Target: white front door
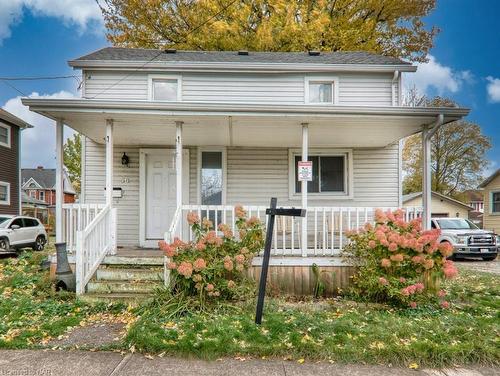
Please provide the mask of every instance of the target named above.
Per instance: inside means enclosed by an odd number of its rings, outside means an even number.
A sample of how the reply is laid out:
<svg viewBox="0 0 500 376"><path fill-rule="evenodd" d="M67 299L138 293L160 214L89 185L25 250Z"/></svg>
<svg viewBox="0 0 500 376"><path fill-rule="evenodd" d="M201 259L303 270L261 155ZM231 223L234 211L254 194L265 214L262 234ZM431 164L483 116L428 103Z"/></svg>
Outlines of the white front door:
<svg viewBox="0 0 500 376"><path fill-rule="evenodd" d="M173 151L163 154L150 154L146 156L146 239L151 240L163 239L164 235L168 228L172 220L173 215L176 209L176 181L175 158Z"/></svg>
<svg viewBox="0 0 500 376"><path fill-rule="evenodd" d="M144 208L141 220L142 235L141 238L141 245L148 247L157 247L158 240L164 239L165 232L169 229L172 219L177 207L176 196L176 183L175 150L169 149L141 149L141 179L143 179L143 184L141 184L141 204ZM189 159L187 149L183 154L183 201L188 202L187 191L188 193Z"/></svg>

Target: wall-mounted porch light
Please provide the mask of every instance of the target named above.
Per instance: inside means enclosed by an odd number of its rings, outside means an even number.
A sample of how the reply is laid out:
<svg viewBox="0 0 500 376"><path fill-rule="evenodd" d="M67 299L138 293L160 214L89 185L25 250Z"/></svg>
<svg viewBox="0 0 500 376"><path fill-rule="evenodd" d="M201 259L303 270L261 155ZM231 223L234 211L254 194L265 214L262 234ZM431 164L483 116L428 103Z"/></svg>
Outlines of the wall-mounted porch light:
<svg viewBox="0 0 500 376"><path fill-rule="evenodd" d="M129 167L129 162L130 162L129 158L124 151L122 158L121 157L121 162L123 166Z"/></svg>

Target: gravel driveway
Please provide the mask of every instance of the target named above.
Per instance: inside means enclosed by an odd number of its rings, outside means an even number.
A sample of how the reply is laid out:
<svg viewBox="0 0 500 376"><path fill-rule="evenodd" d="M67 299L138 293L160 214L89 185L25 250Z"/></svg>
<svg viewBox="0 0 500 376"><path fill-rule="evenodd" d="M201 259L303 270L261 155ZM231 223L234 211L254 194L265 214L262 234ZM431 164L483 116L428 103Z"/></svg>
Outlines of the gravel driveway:
<svg viewBox="0 0 500 376"><path fill-rule="evenodd" d="M456 263L458 266L475 271L484 272L500 275L500 258L496 257L498 258L494 261L485 261L477 259L456 260Z"/></svg>

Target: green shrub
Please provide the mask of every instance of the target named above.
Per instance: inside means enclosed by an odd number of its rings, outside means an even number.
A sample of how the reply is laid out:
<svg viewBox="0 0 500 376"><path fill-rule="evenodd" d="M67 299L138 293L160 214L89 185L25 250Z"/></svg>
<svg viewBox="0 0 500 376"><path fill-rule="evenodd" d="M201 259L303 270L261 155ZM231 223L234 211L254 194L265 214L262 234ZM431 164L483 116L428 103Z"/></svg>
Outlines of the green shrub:
<svg viewBox="0 0 500 376"><path fill-rule="evenodd" d="M263 227L259 219L255 217L247 219L245 210L239 205L235 208L237 237L227 224L220 224L217 231L213 229L213 224L209 219L205 218L201 221L197 214L193 212L187 214L187 220L190 226L194 237L193 241L184 242L177 238L170 244L160 240L159 245L169 259L167 266L171 273L171 286L174 292L189 296L197 296L202 304L207 300L234 299L246 295L249 291L245 271L251 264L252 259L263 247Z"/></svg>
<svg viewBox="0 0 500 376"><path fill-rule="evenodd" d="M363 229L348 234L350 242L344 251L344 255L350 257L358 267L358 271L353 277L353 285L352 292L359 297L372 301L387 303L399 306L403 305L414 308L418 305L440 303L443 308L447 308L449 304L444 298L447 292L439 289L441 280L445 278L452 278L458 273L452 261L446 259L454 251L449 243L437 243L441 230L434 230L422 231L420 218L408 222L404 222L404 213L399 210L394 212L377 210L375 214L375 225L366 224Z"/></svg>

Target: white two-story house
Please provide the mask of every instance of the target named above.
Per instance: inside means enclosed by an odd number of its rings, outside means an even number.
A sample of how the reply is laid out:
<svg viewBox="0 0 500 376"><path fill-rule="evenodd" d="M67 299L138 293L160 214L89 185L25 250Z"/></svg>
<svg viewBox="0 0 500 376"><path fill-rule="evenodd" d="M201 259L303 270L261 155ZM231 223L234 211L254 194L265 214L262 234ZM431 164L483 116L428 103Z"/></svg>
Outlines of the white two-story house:
<svg viewBox="0 0 500 376"><path fill-rule="evenodd" d="M278 197L278 206L307 208L307 218L278 218L274 236L272 266L340 266L338 252L346 242L345 231L359 227L372 219L375 208L401 208L401 140L405 137L423 131L425 158L424 207L428 208L430 197L429 139L440 125L462 118L469 110L460 108L419 108L402 106L402 73L415 72L416 66L398 59L361 52L216 52L104 48L68 63L83 74L82 97L78 99L22 99L30 109L54 120L57 132L59 171L62 171L62 132L64 123L83 135L81 203L63 206L60 194L56 241L65 242L70 252L75 250L80 293L107 253L123 249L156 247L159 239L190 236L185 224L186 212L194 210L215 221L233 224L233 205L242 204L249 212L265 221L265 211L271 197ZM312 161L311 181L299 181L297 167L300 161Z"/></svg>

